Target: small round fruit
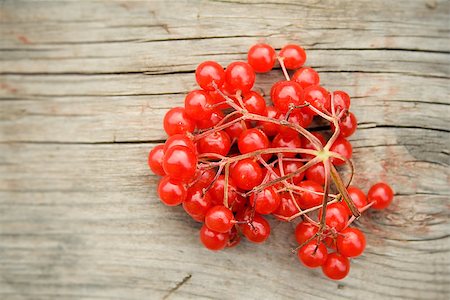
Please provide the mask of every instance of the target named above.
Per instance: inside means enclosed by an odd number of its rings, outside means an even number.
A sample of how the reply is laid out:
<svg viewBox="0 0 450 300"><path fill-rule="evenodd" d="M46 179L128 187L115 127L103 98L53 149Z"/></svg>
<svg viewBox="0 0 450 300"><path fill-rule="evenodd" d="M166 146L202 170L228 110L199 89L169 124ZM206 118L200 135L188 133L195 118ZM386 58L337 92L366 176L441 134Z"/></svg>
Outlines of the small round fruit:
<svg viewBox="0 0 450 300"><path fill-rule="evenodd" d="M243 93L250 91L254 84L255 80L255 73L251 66L247 63L243 62L233 62L226 67L225 74L225 78L226 82L234 93L239 90Z"/></svg>
<svg viewBox="0 0 450 300"><path fill-rule="evenodd" d="M247 239L252 242L257 243L261 243L265 241L269 237L270 233L270 224L266 221L264 217L260 216L259 214L255 214L251 223L251 225L249 224L245 224L241 225L242 232Z"/></svg>
<svg viewBox="0 0 450 300"><path fill-rule="evenodd" d="M324 185L325 181L325 170L324 166L322 162L320 162L308 168L305 173L307 179L315 182L321 185Z"/></svg>
<svg viewBox="0 0 450 300"><path fill-rule="evenodd" d="M179 180L183 182L187 182L191 180L194 176L196 171L197 161L197 157L192 150L185 146L178 145L172 147L168 149L164 156L163 165L165 173L174 179Z"/></svg>
<svg viewBox="0 0 450 300"><path fill-rule="evenodd" d="M205 90L212 91L215 89L213 83L215 83L216 87L219 88L222 86L225 80L225 73L221 65L214 61L206 61L197 66L195 74L197 83L201 88Z"/></svg>
<svg viewBox="0 0 450 300"><path fill-rule="evenodd" d="M263 73L268 72L272 69L275 63L276 57L276 53L274 49L270 45L261 43L254 45L249 49L248 54L248 63L251 65L255 72Z"/></svg>
<svg viewBox="0 0 450 300"><path fill-rule="evenodd" d="M330 148L330 152L335 152L348 159L352 158L352 146L350 142L344 138L339 136ZM338 158L332 157L331 160L332 163L337 166L345 164L344 160Z"/></svg>
<svg viewBox="0 0 450 300"><path fill-rule="evenodd" d="M193 132L195 128L195 123L187 114L184 108L180 107L174 107L167 112L164 118L163 125L164 123L164 129L169 136L177 134L182 134L188 132Z"/></svg>
<svg viewBox="0 0 450 300"><path fill-rule="evenodd" d="M281 112L286 113L289 109L290 105L298 106L303 104L304 95L303 90L300 85L296 82L292 81L284 81L277 84L274 88L272 92L272 100L276 108Z"/></svg>
<svg viewBox="0 0 450 300"><path fill-rule="evenodd" d="M166 174L162 166L164 157L164 146L165 145L161 144L156 146L149 152L148 160L148 164L153 173L157 174L155 175L165 176Z"/></svg>
<svg viewBox="0 0 450 300"><path fill-rule="evenodd" d="M205 216L205 223L208 228L217 232L221 233L225 233L230 231L234 224L234 217L233 213L229 209L222 205L216 205L208 210Z"/></svg>
<svg viewBox="0 0 450 300"><path fill-rule="evenodd" d="M322 112L330 112L331 96L329 92L321 86L316 85L314 86L310 86L304 89L304 101L309 103L318 110ZM308 107L304 110L312 115L316 115L316 113Z"/></svg>
<svg viewBox="0 0 450 300"><path fill-rule="evenodd" d="M170 148L177 145L185 146L192 150L195 154L196 150L196 147L192 139L190 138L185 134L176 134L174 135L169 137L166 141L164 145L164 152L165 152Z"/></svg>
<svg viewBox="0 0 450 300"><path fill-rule="evenodd" d="M332 203L334 204L329 204L326 209L325 221L326 225L330 227L336 229L334 230L339 231L343 230L346 225L349 218L349 216L346 210L345 206L339 203ZM319 220L321 219L322 213L322 209L320 209L318 215Z"/></svg>
<svg viewBox="0 0 450 300"><path fill-rule="evenodd" d="M269 214L276 210L280 203L280 198L279 196L273 187L269 187L259 192L253 193L250 197L250 204L255 207L255 212L262 214Z"/></svg>
<svg viewBox="0 0 450 300"><path fill-rule="evenodd" d="M224 203L225 180L225 176L221 174L217 179L212 186L210 190L211 195L213 204L218 205L223 205ZM229 177L228 180L228 194L227 192L228 200L228 205L229 207L233 205L237 198L236 187L235 183L231 177Z"/></svg>
<svg viewBox="0 0 450 300"><path fill-rule="evenodd" d="M294 200L293 200L291 196L288 192L284 192L280 194L280 203L278 207L273 213L275 217L281 221L282 221L286 222L287 220L286 219L291 217L300 212L294 202L295 199L297 203L296 195L294 193Z"/></svg>
<svg viewBox="0 0 450 300"><path fill-rule="evenodd" d="M346 92L342 91L334 91L333 94L333 99L336 113L343 110L349 110L351 101L349 96Z"/></svg>
<svg viewBox="0 0 450 300"><path fill-rule="evenodd" d="M328 251L323 243L317 244L317 241L311 241L300 249L297 254L300 261L307 267L312 268L316 268L323 265L327 259Z"/></svg>
<svg viewBox="0 0 450 300"><path fill-rule="evenodd" d="M203 222L205 216L207 211L212 207L212 201L210 196L208 192L204 194L203 192L203 188L194 186L188 189L187 192L186 198L183 202L183 207L187 213L191 216L196 220L200 222Z"/></svg>
<svg viewBox="0 0 450 300"><path fill-rule="evenodd" d="M338 124L339 126L340 131L340 135L344 137L348 137L352 135L355 132L357 128L357 122L356 118L353 113L349 112L349 113L340 119ZM335 131L335 127L333 123L331 123L331 128L333 132Z"/></svg>
<svg viewBox="0 0 450 300"><path fill-rule="evenodd" d="M301 47L297 45L290 44L285 46L279 51L279 56L284 58L284 63L286 68L289 69L297 69L299 68L305 63L306 59L306 54L305 50Z"/></svg>
<svg viewBox="0 0 450 300"><path fill-rule="evenodd" d="M207 249L215 251L221 250L226 247L227 244L229 240L229 233L222 233L216 232L210 229L205 225L203 225L200 231L200 239L203 244Z"/></svg>
<svg viewBox="0 0 450 300"><path fill-rule="evenodd" d="M308 209L319 205L322 203L323 195L319 194L324 192L323 187L319 184L313 181L307 180L306 180L299 183L298 186L306 190L299 191L301 192L300 193L299 204L302 209Z"/></svg>
<svg viewBox="0 0 450 300"><path fill-rule="evenodd" d="M298 135L283 134L279 133L281 134L276 135L273 139L271 147L274 148L288 148L293 149L302 148L301 139ZM289 152L285 151L287 152L283 152L283 156L287 158L292 158L296 156L296 152Z"/></svg>
<svg viewBox="0 0 450 300"><path fill-rule="evenodd" d="M213 153L218 154L223 156L227 155L231 147L231 140L229 136L226 132L222 130L223 131L216 131L202 138L198 141L198 145L199 153Z"/></svg>
<svg viewBox="0 0 450 300"><path fill-rule="evenodd" d="M392 188L387 184L382 182L379 182L372 186L369 190L367 198L369 203L374 202L372 206L372 208L379 210L385 209L385 208L389 206L393 199L393 195L394 195Z"/></svg>
<svg viewBox="0 0 450 300"><path fill-rule="evenodd" d="M326 261L322 266L322 270L325 275L329 278L335 280L340 280L346 277L349 272L350 268L350 263L348 259L344 256L338 253L330 253Z"/></svg>
<svg viewBox="0 0 450 300"><path fill-rule="evenodd" d="M291 79L296 82L300 84L300 86L304 89L308 87L309 86L315 85L319 85L320 81L320 78L318 74L313 68L308 67L304 67L302 68L301 68L295 72Z"/></svg>
<svg viewBox="0 0 450 300"><path fill-rule="evenodd" d="M202 90L195 90L188 93L185 98L185 112L191 119L196 120L202 120L210 117L213 112L213 109L211 105L213 101L209 94Z"/></svg>
<svg viewBox="0 0 450 300"><path fill-rule="evenodd" d="M267 115L267 111L265 99L258 93L253 91L249 91L251 92L246 93L242 99L244 104L245 110L246 108L249 113L257 114L258 115L265 116Z"/></svg>
<svg viewBox="0 0 450 300"><path fill-rule="evenodd" d="M170 206L176 206L180 204L185 200L186 196L186 189L182 183L173 179L168 176L164 176L160 181L158 187L158 194L160 199L165 205Z"/></svg>
<svg viewBox="0 0 450 300"><path fill-rule="evenodd" d="M356 257L362 254L365 248L366 244L365 236L359 229L355 228L346 228L340 232L337 238L337 248L340 254L347 257Z"/></svg>
<svg viewBox="0 0 450 300"><path fill-rule="evenodd" d="M263 178L263 174L261 166L253 159L243 159L236 163L231 169L231 176L236 184L238 188L245 190L250 190L258 185L262 182Z"/></svg>
<svg viewBox="0 0 450 300"><path fill-rule="evenodd" d="M267 137L264 132L256 128L251 128L243 131L239 137L238 141L238 145L239 151L243 154L263 149L267 149L269 147L270 143Z"/></svg>
<svg viewBox="0 0 450 300"><path fill-rule="evenodd" d="M366 196L363 191L356 187L352 186L351 186L347 188L348 193L355 206L360 210L367 205L367 201ZM344 205L349 216L352 215L351 211L346 204Z"/></svg>
<svg viewBox="0 0 450 300"><path fill-rule="evenodd" d="M314 225L311 223L305 221L301 221L296 227L295 232L295 236L296 240L299 244L300 245L304 243L314 236L318 231L318 227Z"/></svg>

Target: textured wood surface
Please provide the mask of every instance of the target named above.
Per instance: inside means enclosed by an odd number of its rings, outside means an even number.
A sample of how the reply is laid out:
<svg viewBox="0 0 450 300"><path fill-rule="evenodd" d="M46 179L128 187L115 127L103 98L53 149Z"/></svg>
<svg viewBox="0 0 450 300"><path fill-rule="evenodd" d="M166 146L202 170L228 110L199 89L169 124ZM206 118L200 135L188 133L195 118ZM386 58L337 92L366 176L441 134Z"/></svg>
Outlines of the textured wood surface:
<svg viewBox="0 0 450 300"><path fill-rule="evenodd" d="M318 1L151 1L145 2L117 1L0 1L0 299L329 299L446 299L450 298L449 149L450 80L449 1ZM215 254L203 249L198 240L199 225L189 219L180 208L167 208L160 204L155 191L157 180L146 168L147 152L165 137L161 120L169 107L182 104L185 93L195 86L193 71L200 61L214 59L225 65L233 60L243 60L248 47L262 38L278 48L288 42L301 43L308 51L308 64L318 69L325 88L346 90L353 98L352 109L358 118L359 130L352 138L357 175L355 182L367 191L372 181L385 180L392 184L396 192L395 201L385 213L369 213L360 222L369 239L365 255L353 261L350 276L341 282L332 282L323 278L319 271L302 268L289 250L296 245L292 234L295 224L282 224L272 219L273 233L266 243L258 246L244 242L237 248ZM258 77L258 87L267 92L273 79L273 74Z"/></svg>

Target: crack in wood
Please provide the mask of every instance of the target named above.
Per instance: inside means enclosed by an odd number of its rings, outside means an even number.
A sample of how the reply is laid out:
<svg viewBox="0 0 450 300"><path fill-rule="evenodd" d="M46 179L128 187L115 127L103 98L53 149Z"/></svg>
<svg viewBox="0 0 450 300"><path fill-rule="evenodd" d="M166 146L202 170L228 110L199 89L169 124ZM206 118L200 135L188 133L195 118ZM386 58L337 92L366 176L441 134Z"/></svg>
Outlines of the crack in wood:
<svg viewBox="0 0 450 300"><path fill-rule="evenodd" d="M167 299L180 288L185 284L192 278L192 274L188 274L188 275L184 277L181 281L176 284L177 285L168 291L168 293L161 299Z"/></svg>

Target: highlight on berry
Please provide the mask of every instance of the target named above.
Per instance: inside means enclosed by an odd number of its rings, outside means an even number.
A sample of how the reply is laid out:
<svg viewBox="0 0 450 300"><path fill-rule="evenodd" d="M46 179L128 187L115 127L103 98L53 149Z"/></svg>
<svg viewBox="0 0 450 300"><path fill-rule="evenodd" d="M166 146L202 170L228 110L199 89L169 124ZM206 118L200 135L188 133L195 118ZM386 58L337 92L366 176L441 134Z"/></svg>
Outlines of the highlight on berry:
<svg viewBox="0 0 450 300"><path fill-rule="evenodd" d="M351 142L347 139L357 130L357 119L350 110L351 98L344 90L329 91L322 86L318 72L306 65L307 55L300 45L288 44L277 52L270 44L258 43L249 49L246 61L231 62L225 69L216 61L205 61L197 67L194 77L199 87L186 95L184 107L174 107L167 112L163 122L168 138L164 145L158 145L149 152L148 164L153 173L162 177L157 190L162 203L169 206L182 205L187 214L202 224L199 241L208 249L216 251L239 245L243 236L252 243L263 243L270 237L271 227L267 219L271 216L282 222L298 222L294 234L298 247L293 250L306 268L321 268L325 276L335 280L343 279L350 272L350 260L362 254L367 243L363 231L351 225L368 209L382 210L389 206L393 199L394 192L386 182L375 183L367 193L351 184L356 171L351 160L353 154ZM255 87L256 73L270 72L278 64L285 80L274 82L267 94ZM319 119L329 124L329 130L320 133L309 130L310 125ZM340 175L345 168L350 176Z"/></svg>

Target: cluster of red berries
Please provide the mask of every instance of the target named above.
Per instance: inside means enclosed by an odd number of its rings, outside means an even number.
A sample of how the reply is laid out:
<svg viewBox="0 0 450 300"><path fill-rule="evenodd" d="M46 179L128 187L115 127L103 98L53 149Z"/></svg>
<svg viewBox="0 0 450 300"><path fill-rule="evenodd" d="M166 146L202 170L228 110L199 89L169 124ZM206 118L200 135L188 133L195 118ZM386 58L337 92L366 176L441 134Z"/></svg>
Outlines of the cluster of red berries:
<svg viewBox="0 0 450 300"><path fill-rule="evenodd" d="M266 44L256 44L248 51L248 62L232 62L225 69L215 61L205 61L198 66L195 73L196 80L200 88L187 94L184 107L175 107L168 111L164 119L164 128L169 137L165 144L154 147L149 154L148 163L154 173L163 177L159 182L158 193L162 202L170 207L182 204L185 211L195 220L203 223L200 232L200 240L207 249L217 250L238 245L242 236L255 243L265 242L272 230L265 217L271 214L279 220L288 222L300 217L302 220L295 229L295 237L299 244L297 251L300 261L306 266L312 268L321 267L325 275L336 280L344 278L349 272L349 258L359 256L363 251L366 243L364 235L358 228L348 226L368 208L385 209L393 200L393 191L386 183L378 183L372 186L366 196L358 187L350 186L351 178L345 183L335 167L346 164L351 167L353 178L352 147L347 138L355 132L357 125L355 116L350 111L350 97L343 91L330 92L321 86L318 73L312 67L303 67L307 57L304 49L297 45L287 45L277 54L271 46ZM287 80L275 82L270 91L271 106L266 104L266 100L260 92L253 90L256 72L270 72L278 61ZM322 118L330 123L330 132L323 134L306 130L315 117ZM287 70L295 70L291 78Z"/></svg>

